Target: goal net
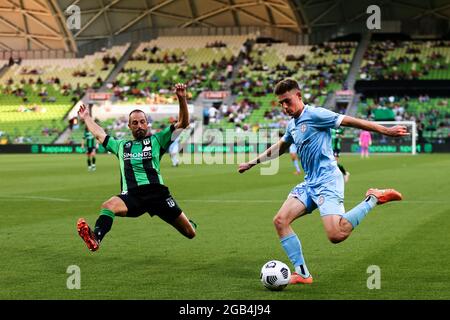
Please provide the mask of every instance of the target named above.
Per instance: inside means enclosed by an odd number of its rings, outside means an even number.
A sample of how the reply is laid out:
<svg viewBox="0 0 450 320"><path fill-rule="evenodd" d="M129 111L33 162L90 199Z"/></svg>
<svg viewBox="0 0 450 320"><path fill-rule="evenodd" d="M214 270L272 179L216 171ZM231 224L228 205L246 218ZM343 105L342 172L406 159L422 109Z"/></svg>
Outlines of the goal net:
<svg viewBox="0 0 450 320"><path fill-rule="evenodd" d="M376 121L376 123L387 127L392 127L398 125L402 125L406 127L409 135L401 137L389 137L375 132L371 132L372 143L369 149L369 153L408 153L415 155L417 151L417 148L423 148L423 146L417 146L416 142L417 136L416 123L413 121ZM345 132L344 136L348 137L352 136L352 142L349 150L354 153L359 152L360 149L359 144L359 133L362 131L358 129L349 129L345 128Z"/></svg>

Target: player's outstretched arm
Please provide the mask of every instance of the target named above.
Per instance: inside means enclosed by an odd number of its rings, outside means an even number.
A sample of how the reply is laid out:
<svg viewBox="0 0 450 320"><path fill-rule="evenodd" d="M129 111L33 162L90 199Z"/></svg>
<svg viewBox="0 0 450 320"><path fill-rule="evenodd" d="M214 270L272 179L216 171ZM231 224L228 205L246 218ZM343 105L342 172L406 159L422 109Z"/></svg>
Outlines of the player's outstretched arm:
<svg viewBox="0 0 450 320"><path fill-rule="evenodd" d="M280 139L279 141L270 147L261 154L256 158L250 161L245 163L241 163L238 168L238 173L242 173L250 169L257 164L262 162L269 161L278 157L287 151L289 146L283 139Z"/></svg>
<svg viewBox="0 0 450 320"><path fill-rule="evenodd" d="M348 116L344 116L344 117L341 123L342 126L357 128L361 129L380 133L388 136L397 137L409 135L406 126L398 125L391 127L387 127L380 125L375 122L356 118Z"/></svg>
<svg viewBox="0 0 450 320"><path fill-rule="evenodd" d="M175 125L176 130L177 129L183 129L188 127L189 125L189 115L187 101L187 87L186 85L181 83L177 83L175 86L175 92L177 96L179 103L179 116L178 121Z"/></svg>
<svg viewBox="0 0 450 320"><path fill-rule="evenodd" d="M102 145L107 135L105 131L91 118L88 108L83 104L82 104L78 112L78 116L85 122L85 124L90 132L95 136L98 141L99 141Z"/></svg>

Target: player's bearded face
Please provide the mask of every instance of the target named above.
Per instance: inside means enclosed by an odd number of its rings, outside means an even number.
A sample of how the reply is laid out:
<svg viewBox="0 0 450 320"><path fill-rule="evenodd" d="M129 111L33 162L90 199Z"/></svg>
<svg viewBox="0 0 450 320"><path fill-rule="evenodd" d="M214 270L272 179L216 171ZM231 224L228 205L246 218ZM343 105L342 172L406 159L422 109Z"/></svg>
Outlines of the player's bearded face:
<svg viewBox="0 0 450 320"><path fill-rule="evenodd" d="M143 139L147 134L148 129L148 125L146 117L144 113L140 112L136 112L132 114L131 113L129 120L129 127L132 132L133 137L136 139Z"/></svg>

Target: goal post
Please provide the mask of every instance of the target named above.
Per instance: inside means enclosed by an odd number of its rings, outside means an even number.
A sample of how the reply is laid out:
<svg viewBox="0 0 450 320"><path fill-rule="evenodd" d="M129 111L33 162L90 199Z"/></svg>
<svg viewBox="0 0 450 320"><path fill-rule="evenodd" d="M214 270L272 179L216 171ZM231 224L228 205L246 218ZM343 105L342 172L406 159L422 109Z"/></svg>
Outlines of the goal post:
<svg viewBox="0 0 450 320"><path fill-rule="evenodd" d="M411 153L412 155L416 155L416 151L417 147L416 145L417 135L417 130L415 121L374 121L378 124L383 125L388 127L392 127L398 125L402 125L406 126L408 131L410 135L403 137L398 138L398 139L402 139L404 142L409 141L411 145Z"/></svg>
<svg viewBox="0 0 450 320"><path fill-rule="evenodd" d="M416 123L413 121L372 121L375 123L388 127L392 127L398 125L406 126L409 135L401 137L391 137L374 132L371 132L372 143L369 149L370 153L388 154L393 153L409 154L416 155L417 151L417 147L416 143L417 137L417 132ZM361 129L350 127L344 127L343 142L344 140L342 151L344 152L357 153L360 151L359 140L359 136ZM420 148L424 148L425 146L421 144ZM422 153L424 150L420 150Z"/></svg>

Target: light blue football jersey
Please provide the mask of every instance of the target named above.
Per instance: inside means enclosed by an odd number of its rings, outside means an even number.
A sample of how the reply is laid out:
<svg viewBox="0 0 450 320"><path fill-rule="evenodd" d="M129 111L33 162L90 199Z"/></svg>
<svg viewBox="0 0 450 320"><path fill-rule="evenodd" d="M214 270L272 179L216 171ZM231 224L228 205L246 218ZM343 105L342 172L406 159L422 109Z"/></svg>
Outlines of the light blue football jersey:
<svg viewBox="0 0 450 320"><path fill-rule="evenodd" d="M305 105L304 110L298 118L292 118L289 122L285 134L282 138L286 143L295 145L305 173L305 182L311 187L316 187L321 184L328 182L335 179L335 172L337 168L337 164L333 154L331 139L331 128L338 128L345 116L321 107L314 107L309 105Z"/></svg>

